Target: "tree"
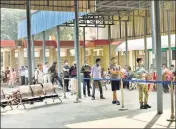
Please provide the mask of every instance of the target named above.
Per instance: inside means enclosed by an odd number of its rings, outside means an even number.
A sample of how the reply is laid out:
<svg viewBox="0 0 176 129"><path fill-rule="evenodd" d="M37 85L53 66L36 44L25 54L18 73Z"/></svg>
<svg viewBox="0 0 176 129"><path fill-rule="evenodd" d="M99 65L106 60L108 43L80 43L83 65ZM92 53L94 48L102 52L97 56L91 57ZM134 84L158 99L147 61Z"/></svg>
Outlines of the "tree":
<svg viewBox="0 0 176 129"><path fill-rule="evenodd" d="M18 28L18 23L21 19L21 18L25 17L25 12L24 10L10 9L3 9L5 8L1 9L1 39L4 40L17 40L18 29L17 26Z"/></svg>

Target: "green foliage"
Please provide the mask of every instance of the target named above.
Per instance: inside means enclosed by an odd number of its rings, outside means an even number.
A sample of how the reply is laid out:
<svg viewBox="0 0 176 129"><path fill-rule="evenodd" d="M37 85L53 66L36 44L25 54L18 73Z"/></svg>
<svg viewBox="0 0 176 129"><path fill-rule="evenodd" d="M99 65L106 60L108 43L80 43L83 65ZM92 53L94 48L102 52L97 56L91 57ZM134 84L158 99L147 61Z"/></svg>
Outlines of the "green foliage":
<svg viewBox="0 0 176 129"><path fill-rule="evenodd" d="M25 17L25 15L26 15L24 10L10 9L1 9L1 39L4 40L16 40L17 38L18 28L17 30L18 25L18 21L19 22L21 18Z"/></svg>

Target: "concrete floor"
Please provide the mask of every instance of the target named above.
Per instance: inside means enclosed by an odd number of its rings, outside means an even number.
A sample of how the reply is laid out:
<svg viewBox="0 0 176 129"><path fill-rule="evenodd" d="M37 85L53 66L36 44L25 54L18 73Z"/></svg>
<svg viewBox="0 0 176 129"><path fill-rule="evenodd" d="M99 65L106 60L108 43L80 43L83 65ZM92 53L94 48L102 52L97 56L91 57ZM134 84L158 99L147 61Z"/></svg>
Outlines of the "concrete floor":
<svg viewBox="0 0 176 129"><path fill-rule="evenodd" d="M150 92L149 100L149 104L152 105L152 109L142 110L139 109L138 97L138 93L136 90L132 91L124 90L125 100L125 107L130 110L122 111L117 110L122 106L113 105L111 104L112 98L112 93L109 85L107 90L104 89L104 96L107 98L104 100L99 100L99 90L96 91L96 100L91 100L91 98L83 98L80 103L73 103L77 96L71 96L69 92L67 95L68 99L63 99L63 104L60 104L58 99L54 104L50 98L47 105L44 104L44 102L36 103L33 105L27 105L27 109L25 111L21 105L19 109L14 109L13 111L9 111L9 108L1 110L1 127L4 128L75 128L90 128L94 127L101 128L123 128L132 127L137 128L151 127L156 128L154 127L170 128L175 127L175 124L167 122L166 119L170 117L170 94L163 94L164 104L164 111L163 115L159 116L156 115L156 108L157 110L156 101L156 92ZM9 92L13 89L5 88L4 87L4 91ZM118 91L118 97L121 98L120 91ZM159 120L160 117L163 120Z"/></svg>

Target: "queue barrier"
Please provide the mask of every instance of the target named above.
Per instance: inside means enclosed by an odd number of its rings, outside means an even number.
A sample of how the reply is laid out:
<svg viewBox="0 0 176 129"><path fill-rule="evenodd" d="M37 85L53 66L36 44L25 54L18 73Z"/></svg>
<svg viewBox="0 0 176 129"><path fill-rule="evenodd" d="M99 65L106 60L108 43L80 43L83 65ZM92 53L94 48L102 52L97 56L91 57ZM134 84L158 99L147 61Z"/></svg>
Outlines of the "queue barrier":
<svg viewBox="0 0 176 129"><path fill-rule="evenodd" d="M167 120L172 121L176 122L175 121L174 110L174 94L173 96L174 92L174 86L172 85L176 85L176 80L175 82L171 81L166 81L150 80L146 80L132 79L133 80L128 79L124 79L120 78L116 79L110 78L106 79L108 78L80 78L83 80L97 80L95 81L101 80L99 81L103 80L116 81L121 81L121 94L122 102L121 109L118 110L124 111L122 110L127 110L129 109L125 108L124 104L124 100L123 85L123 81L130 82L135 83L133 82L140 83L144 83L148 84L146 83L162 84L170 84L171 86L171 114L170 119ZM78 100L78 96L76 96L76 101L80 102ZM67 79L72 79L70 78L64 78ZM76 77L75 79L77 79Z"/></svg>

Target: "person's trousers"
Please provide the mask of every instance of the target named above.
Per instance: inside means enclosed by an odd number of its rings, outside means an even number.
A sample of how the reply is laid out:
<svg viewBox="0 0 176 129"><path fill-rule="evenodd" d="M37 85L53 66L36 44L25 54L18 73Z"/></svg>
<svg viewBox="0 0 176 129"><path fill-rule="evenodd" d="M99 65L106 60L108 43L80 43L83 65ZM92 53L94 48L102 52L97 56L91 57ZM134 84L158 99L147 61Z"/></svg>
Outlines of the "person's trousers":
<svg viewBox="0 0 176 129"><path fill-rule="evenodd" d="M55 79L59 81L60 84L63 88L63 85L61 79L57 76L59 75L54 74L56 75L53 75L51 76L52 80L52 84L54 84Z"/></svg>
<svg viewBox="0 0 176 129"><path fill-rule="evenodd" d="M21 76L21 85L25 85L25 76Z"/></svg>
<svg viewBox="0 0 176 129"><path fill-rule="evenodd" d="M25 77L25 85L28 85L28 79L29 78Z"/></svg>
<svg viewBox="0 0 176 129"><path fill-rule="evenodd" d="M101 82L100 80L94 80L93 85L92 97L95 97L95 91L96 85L98 85L100 92L100 97L103 97L103 92Z"/></svg>
<svg viewBox="0 0 176 129"><path fill-rule="evenodd" d="M86 79L84 79L83 86L83 94L86 95L86 84L87 86L87 91L89 96L90 94L90 80ZM89 78L85 76L84 76L84 78Z"/></svg>
<svg viewBox="0 0 176 129"><path fill-rule="evenodd" d="M9 80L9 87L14 87L15 83L15 81L13 80Z"/></svg>
<svg viewBox="0 0 176 129"><path fill-rule="evenodd" d="M165 92L169 91L169 89L168 84L163 84L163 88Z"/></svg>
<svg viewBox="0 0 176 129"><path fill-rule="evenodd" d="M44 74L43 77L43 82L46 83L51 83L51 75L49 74Z"/></svg>
<svg viewBox="0 0 176 129"><path fill-rule="evenodd" d="M148 95L149 97L148 92L148 86L145 84L138 84L139 98L139 103L142 103L147 104L148 102Z"/></svg>
<svg viewBox="0 0 176 129"><path fill-rule="evenodd" d="M67 91L70 89L68 88L69 87L69 79L67 79L67 78L69 78L69 76L64 76L64 85ZM66 78L66 79L65 79Z"/></svg>
<svg viewBox="0 0 176 129"><path fill-rule="evenodd" d="M75 94L77 90L77 84L78 86L76 78L71 78L71 82L70 80L71 86L71 94Z"/></svg>

